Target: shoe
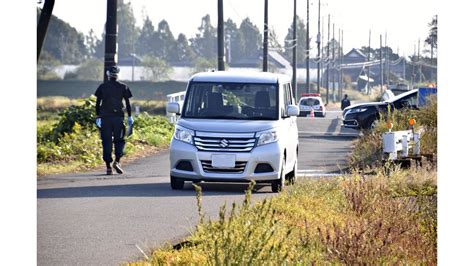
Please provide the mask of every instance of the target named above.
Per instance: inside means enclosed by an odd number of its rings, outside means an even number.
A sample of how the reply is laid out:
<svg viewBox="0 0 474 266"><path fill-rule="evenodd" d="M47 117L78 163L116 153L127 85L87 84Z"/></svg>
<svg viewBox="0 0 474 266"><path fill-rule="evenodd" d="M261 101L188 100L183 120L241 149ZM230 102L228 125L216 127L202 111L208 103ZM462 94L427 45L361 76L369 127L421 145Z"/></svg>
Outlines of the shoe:
<svg viewBox="0 0 474 266"><path fill-rule="evenodd" d="M106 168L106 174L108 175L112 175L112 168Z"/></svg>
<svg viewBox="0 0 474 266"><path fill-rule="evenodd" d="M119 163L115 161L113 164L113 168L115 169L118 174L123 174L124 172L122 168L121 167L120 163Z"/></svg>

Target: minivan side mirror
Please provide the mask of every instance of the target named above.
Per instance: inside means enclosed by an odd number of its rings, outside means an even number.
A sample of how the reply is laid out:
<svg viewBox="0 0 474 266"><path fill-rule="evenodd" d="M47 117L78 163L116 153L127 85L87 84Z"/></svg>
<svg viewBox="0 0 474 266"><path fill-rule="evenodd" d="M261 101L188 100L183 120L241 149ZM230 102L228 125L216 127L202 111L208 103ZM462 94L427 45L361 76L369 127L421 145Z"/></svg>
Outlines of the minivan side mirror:
<svg viewBox="0 0 474 266"><path fill-rule="evenodd" d="M298 106L296 105L288 105L288 109L287 110L288 116L298 116L300 112L300 110Z"/></svg>
<svg viewBox="0 0 474 266"><path fill-rule="evenodd" d="M180 107L179 103L175 102L170 102L169 104L168 102L166 109L168 113L174 113L178 115L180 115Z"/></svg>

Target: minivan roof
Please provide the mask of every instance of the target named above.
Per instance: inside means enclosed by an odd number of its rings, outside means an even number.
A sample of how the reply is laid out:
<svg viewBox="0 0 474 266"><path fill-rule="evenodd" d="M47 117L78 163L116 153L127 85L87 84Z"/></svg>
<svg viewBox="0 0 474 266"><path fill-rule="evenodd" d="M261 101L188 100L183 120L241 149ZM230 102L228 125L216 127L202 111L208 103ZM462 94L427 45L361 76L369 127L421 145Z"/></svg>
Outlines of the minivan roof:
<svg viewBox="0 0 474 266"><path fill-rule="evenodd" d="M285 75L266 72L243 72L221 71L216 71L214 72L204 72L195 74L191 77L191 81L204 82L232 82L255 83L281 83L290 82L289 77Z"/></svg>

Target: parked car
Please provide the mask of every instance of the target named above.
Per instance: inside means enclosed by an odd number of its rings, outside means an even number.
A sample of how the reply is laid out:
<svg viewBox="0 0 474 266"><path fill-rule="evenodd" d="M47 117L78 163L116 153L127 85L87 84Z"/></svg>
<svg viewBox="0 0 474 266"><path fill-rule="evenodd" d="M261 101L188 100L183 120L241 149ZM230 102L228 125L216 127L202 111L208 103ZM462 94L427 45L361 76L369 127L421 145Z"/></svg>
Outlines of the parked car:
<svg viewBox="0 0 474 266"><path fill-rule="evenodd" d="M322 99L318 93L304 93L300 99L298 104L300 109L300 116L304 116L304 117L308 116L311 112L311 110L313 110L313 114L316 116L326 117L326 108L324 104Z"/></svg>
<svg viewBox="0 0 474 266"><path fill-rule="evenodd" d="M180 117L177 122L170 146L170 181L172 189L182 189L186 181L227 182L247 182L252 179L259 183L270 183L273 192L281 191L287 178L292 184L297 178L298 130L295 117L300 113L291 90L291 80L288 76L269 73L237 73L221 71L195 74L189 81L181 115L179 103L168 103L167 112L178 113Z"/></svg>
<svg viewBox="0 0 474 266"><path fill-rule="evenodd" d="M343 126L347 128L366 129L372 129L376 127L381 112L382 113L386 113L389 105L392 109L412 108L416 109L419 108L420 104L424 103L427 96L431 94L436 94L436 89L430 89L427 93L425 88L421 88L405 92L389 99L383 102L376 102L357 104L346 107L343 111ZM419 97L419 90L423 90L422 97Z"/></svg>

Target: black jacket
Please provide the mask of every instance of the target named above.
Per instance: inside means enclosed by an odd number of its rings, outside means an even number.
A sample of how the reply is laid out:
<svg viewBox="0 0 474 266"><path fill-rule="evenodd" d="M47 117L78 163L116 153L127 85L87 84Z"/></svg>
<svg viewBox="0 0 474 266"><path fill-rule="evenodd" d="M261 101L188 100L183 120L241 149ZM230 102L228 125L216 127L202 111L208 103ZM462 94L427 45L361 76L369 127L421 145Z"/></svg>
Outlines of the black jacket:
<svg viewBox="0 0 474 266"><path fill-rule="evenodd" d="M96 108L96 113L97 117L101 117L124 116L123 105L123 100L125 100L127 113L131 117L131 108L129 100L132 96L132 94L128 86L125 84L115 80L110 80L101 84L97 89L94 95L97 97Z"/></svg>

